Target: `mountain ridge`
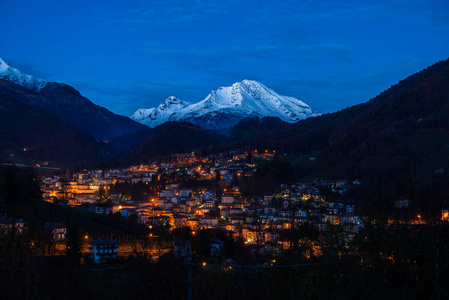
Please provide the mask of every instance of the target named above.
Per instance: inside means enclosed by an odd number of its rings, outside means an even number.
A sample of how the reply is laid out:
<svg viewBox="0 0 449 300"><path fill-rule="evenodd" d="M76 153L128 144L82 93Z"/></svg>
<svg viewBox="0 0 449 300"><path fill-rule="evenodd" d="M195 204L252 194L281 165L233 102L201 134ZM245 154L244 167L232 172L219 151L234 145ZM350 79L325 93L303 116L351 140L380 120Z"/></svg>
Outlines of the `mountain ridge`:
<svg viewBox="0 0 449 300"><path fill-rule="evenodd" d="M184 108L190 104L187 102L185 102L174 96L169 96L165 101L157 107L148 109L138 109L131 117L131 119L153 128L166 122L169 121L170 117L174 114L179 110Z"/></svg>
<svg viewBox="0 0 449 300"><path fill-rule="evenodd" d="M40 91L49 82L24 73L17 69L12 67L1 58L0 59L0 79L8 80L23 87L27 88L36 92Z"/></svg>
<svg viewBox="0 0 449 300"><path fill-rule="evenodd" d="M151 127L152 124L161 124L166 121L187 121L207 129L227 129L238 123L238 121L248 117L277 117L286 122L293 123L306 118L320 115L304 102L292 97L284 96L278 94L257 81L245 79L228 87L222 87L212 91L204 100L188 105L188 102L182 102L182 106L174 107L167 105L170 115L160 113L160 104L158 108L142 109L137 110L131 117L133 119ZM159 114L162 118L158 119Z"/></svg>
<svg viewBox="0 0 449 300"><path fill-rule="evenodd" d="M146 129L147 127L124 116L117 115L103 107L96 105L74 88L68 85L61 83L45 81L26 74L8 65L4 60L0 58L0 92L9 96L35 109L42 110L61 120L69 122L82 131L100 140L110 140L121 135Z"/></svg>
<svg viewBox="0 0 449 300"><path fill-rule="evenodd" d="M66 166L87 166L94 163L104 155L104 144L95 140L95 138L83 132L70 123L61 120L44 111L35 109L7 95L0 92L0 162L3 163L13 161L18 157L33 165L38 161L46 161L51 163Z"/></svg>

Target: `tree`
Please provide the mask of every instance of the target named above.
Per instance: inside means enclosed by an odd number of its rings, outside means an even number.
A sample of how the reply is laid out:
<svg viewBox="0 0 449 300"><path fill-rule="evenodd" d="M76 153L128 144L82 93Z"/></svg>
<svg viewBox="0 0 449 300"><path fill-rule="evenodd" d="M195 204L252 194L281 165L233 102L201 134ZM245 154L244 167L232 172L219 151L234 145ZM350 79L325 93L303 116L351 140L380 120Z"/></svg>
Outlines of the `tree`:
<svg viewBox="0 0 449 300"><path fill-rule="evenodd" d="M15 205L19 206L30 203L32 199L41 198L41 192L37 176L34 170L30 168L19 168L15 166L0 166L0 195L5 204Z"/></svg>
<svg viewBox="0 0 449 300"><path fill-rule="evenodd" d="M66 240L66 257L69 262L75 265L79 264L82 257L82 252L83 248L82 243L82 235L77 225L74 226L68 229Z"/></svg>
<svg viewBox="0 0 449 300"><path fill-rule="evenodd" d="M22 234L19 234L14 228L7 232L0 232L0 293L4 299L14 299L37 298L36 292L38 289L38 277L36 273L36 269L33 265L29 247L29 243Z"/></svg>

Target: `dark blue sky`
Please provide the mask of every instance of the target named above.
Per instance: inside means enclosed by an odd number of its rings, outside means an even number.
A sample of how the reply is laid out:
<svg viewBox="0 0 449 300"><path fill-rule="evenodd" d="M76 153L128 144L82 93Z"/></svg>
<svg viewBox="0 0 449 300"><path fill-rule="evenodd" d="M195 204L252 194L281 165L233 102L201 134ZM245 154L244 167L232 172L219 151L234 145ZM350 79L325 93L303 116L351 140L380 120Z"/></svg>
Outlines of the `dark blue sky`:
<svg viewBox="0 0 449 300"><path fill-rule="evenodd" d="M136 109L156 106L172 94L188 102L203 100L211 90L245 79L257 80L281 94L301 99L320 112L331 112L368 100L402 79L438 61L449 58L449 0L364 1L223 1L166 0L162 1L98 1L94 0L52 1L0 0L0 57L22 71L50 81L63 82L73 86L95 103L122 115L131 115Z"/></svg>

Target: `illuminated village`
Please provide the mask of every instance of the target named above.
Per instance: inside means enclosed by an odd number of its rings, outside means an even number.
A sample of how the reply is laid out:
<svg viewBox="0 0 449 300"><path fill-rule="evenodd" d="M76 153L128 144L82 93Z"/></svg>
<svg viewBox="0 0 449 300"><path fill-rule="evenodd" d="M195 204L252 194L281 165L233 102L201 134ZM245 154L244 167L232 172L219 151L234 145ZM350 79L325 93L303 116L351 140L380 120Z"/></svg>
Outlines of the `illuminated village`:
<svg viewBox="0 0 449 300"><path fill-rule="evenodd" d="M241 289L232 283L240 278L245 281L245 295L250 295L255 285L262 298L277 297L278 289L269 287L272 280L277 287L286 283L290 287L281 294L328 294L332 290L314 291L311 279L319 275L323 287L337 274L337 285L352 284L365 274L374 275L381 284L386 276L386 271L394 273L398 266L408 274L416 274L415 283L428 280L428 273L433 267L432 258L439 259L437 249L443 245L444 233L449 223L449 211L443 209L437 216L417 211L409 197L400 197L391 202L391 208L385 219L365 215L352 199L363 188L360 180L335 179L331 180L316 179L309 182L284 183L266 173L275 163L278 170L282 170L281 157L271 150L244 152L230 152L214 155L202 156L195 152L168 156L151 162L122 169L112 168L72 171L53 171L41 174L39 185L43 200L20 207L8 206L12 211L11 215L21 215L23 220L3 214L0 224L5 238L20 237L28 242L24 253L48 270L68 266L59 270L61 283L73 269L77 278L70 285L77 298L95 293L113 295L115 283L120 297L156 295L161 299L167 297L167 293L180 299L191 296L200 299L219 293L220 289L204 289L202 283L212 286L222 281L227 282L222 288L225 294L241 295ZM61 295L67 292L63 287L54 290L42 287L46 291ZM38 210L29 212L35 219L26 219L29 206ZM313 164L320 158L300 157ZM308 283L308 289L300 289L299 284ZM112 282L98 275L116 278ZM346 289L341 289L340 293L347 296ZM80 284L86 284L82 289L75 288ZM176 285L180 286L180 290L171 290ZM96 289L98 283L104 287L100 290Z"/></svg>
<svg viewBox="0 0 449 300"><path fill-rule="evenodd" d="M46 201L68 206L100 214L113 215L132 220L148 229L148 238L156 239L160 227L172 232L178 229L189 229L192 237L202 230L218 230L235 240L241 240L248 247L256 247L260 253L276 253L291 248L293 244L307 244L312 247L315 255L320 255L322 241L298 240L293 242L288 233L290 229L306 224L318 233L328 231L330 226L341 228L342 243L349 243L363 226L364 218L357 213L355 204L346 203L341 199L348 191L359 188L360 180L316 180L307 183L281 184L277 193L244 196L241 190L243 180L252 177L257 170L258 162L271 161L275 155L274 151L266 150L260 154L255 151L249 154L235 152L202 158L196 157L194 153L175 155L166 160L145 165L132 166L125 169L85 170L60 176L42 178L43 197ZM132 255L132 249L124 246L128 237L111 233L98 232L86 229L86 240L115 239L118 246L122 242L118 252L119 256ZM172 250L179 254L177 244L180 240L173 240L171 245L166 245L163 253ZM210 247L223 248L224 240L212 239ZM410 206L407 199L395 202L397 208ZM411 221L418 225L421 217L417 216ZM448 220L448 211L443 211L442 218ZM156 251L151 251L152 255L157 259ZM136 192L131 192L133 186ZM248 157L252 157L250 164Z"/></svg>

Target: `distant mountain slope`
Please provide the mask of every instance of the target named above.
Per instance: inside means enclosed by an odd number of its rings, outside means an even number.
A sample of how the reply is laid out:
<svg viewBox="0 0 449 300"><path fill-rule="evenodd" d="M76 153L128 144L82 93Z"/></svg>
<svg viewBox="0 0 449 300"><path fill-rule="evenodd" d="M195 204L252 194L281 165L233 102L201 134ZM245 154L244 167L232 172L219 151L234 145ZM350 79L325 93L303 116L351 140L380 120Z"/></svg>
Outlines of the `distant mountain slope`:
<svg viewBox="0 0 449 300"><path fill-rule="evenodd" d="M295 125L292 131L300 131L305 133L312 129L325 128L328 132L326 139L327 146L335 150L346 151L351 151L354 155L358 152L363 152L380 142L387 143L388 148L392 147L415 132L424 132L428 131L439 132L446 134L449 129L449 60L438 63L426 69L403 80L369 101L309 122L301 122Z"/></svg>
<svg viewBox="0 0 449 300"><path fill-rule="evenodd" d="M266 144L284 148L285 152L296 153L306 153L317 150L330 149L355 152L359 147L365 149L370 140L382 134L388 137L394 134L398 134L398 138L405 135L398 133L410 130L417 131L426 129L446 132L449 128L449 73L449 60L438 63L426 69L403 80L369 101L343 110L338 112L300 121L276 132L274 136L265 136L265 130L258 125L252 124L260 129L255 131L254 136ZM234 129L234 135L240 135L242 130L248 130L245 126L237 124Z"/></svg>
<svg viewBox="0 0 449 300"><path fill-rule="evenodd" d="M113 140L108 145L109 149L118 157L120 157L121 164L125 166L132 163L141 163L150 160L155 156L169 155L175 153L183 153L199 149L216 147L224 141L224 137L213 131L207 130L193 124L185 122L167 122L154 128L132 134L128 134Z"/></svg>
<svg viewBox="0 0 449 300"><path fill-rule="evenodd" d="M88 99L84 97L76 90L72 87L61 83L49 82L35 78L7 65L1 58L0 60L0 92L8 95L36 109L43 110L60 119L68 122L74 125L82 131L91 135L97 139L108 140L119 136L123 134L146 129L147 127L136 122L126 117L115 114L104 108L94 104Z"/></svg>
<svg viewBox="0 0 449 300"><path fill-rule="evenodd" d="M171 105L165 102L166 109L170 114L155 113L160 111L160 107L146 110L142 109L138 110L131 118L149 126L152 124L160 124L167 120L174 121L186 121L197 125L207 129L225 129L231 127L243 119L250 117L277 117L286 122L292 123L313 116L318 116L319 114L311 109L308 105L301 101L292 97L282 96L258 82L249 80L243 80L242 82L238 82L229 87L221 87L215 91L213 91L203 100L194 104L188 105L184 102L180 105L178 101Z"/></svg>
<svg viewBox="0 0 449 300"><path fill-rule="evenodd" d="M7 95L0 93L0 150L3 158L1 162L5 162L9 161L8 157L12 155L24 157L36 163L39 161L46 161L68 165L85 166L96 161L103 152L103 144L98 142L92 137L82 132L71 124L60 120L43 111L36 110L21 102L14 99Z"/></svg>

